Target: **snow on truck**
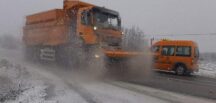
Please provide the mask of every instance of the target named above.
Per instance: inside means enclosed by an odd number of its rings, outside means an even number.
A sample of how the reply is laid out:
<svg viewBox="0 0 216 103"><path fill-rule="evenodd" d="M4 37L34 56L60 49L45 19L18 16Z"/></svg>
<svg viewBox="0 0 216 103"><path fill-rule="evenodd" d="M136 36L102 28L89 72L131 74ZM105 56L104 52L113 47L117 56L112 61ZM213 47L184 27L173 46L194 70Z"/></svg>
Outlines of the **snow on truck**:
<svg viewBox="0 0 216 103"><path fill-rule="evenodd" d="M23 40L26 46L26 56L33 59L38 60L45 60L62 62L67 63L72 63L76 64L81 62L88 61L89 58L100 58L102 54L107 58L111 59L131 57L139 53L133 52L129 52L122 50L121 45L122 40L121 19L118 12L91 4L79 1L74 1L64 0L64 9L56 9L44 12L31 15L26 17L26 24L23 31L24 31ZM85 56L82 58L83 54Z"/></svg>

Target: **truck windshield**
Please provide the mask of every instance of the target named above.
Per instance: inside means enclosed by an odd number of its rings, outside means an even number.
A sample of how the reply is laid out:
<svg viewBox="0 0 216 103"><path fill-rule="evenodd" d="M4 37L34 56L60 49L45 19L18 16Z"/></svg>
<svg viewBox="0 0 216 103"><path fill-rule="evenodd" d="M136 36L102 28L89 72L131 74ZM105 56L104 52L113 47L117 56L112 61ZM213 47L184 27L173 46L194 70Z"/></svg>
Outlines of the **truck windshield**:
<svg viewBox="0 0 216 103"><path fill-rule="evenodd" d="M119 21L119 17L117 16L112 15L107 13L103 13L99 12L100 13L95 13L96 25L97 27L109 29L113 29L118 30L120 27Z"/></svg>

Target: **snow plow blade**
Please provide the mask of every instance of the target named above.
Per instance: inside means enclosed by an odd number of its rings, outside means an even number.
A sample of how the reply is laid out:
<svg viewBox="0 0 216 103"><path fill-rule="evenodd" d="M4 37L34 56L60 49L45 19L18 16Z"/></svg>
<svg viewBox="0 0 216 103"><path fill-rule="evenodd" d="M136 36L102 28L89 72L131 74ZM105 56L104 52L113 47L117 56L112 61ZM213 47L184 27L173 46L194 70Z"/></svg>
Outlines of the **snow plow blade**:
<svg viewBox="0 0 216 103"><path fill-rule="evenodd" d="M105 55L106 56L110 58L117 58L115 59L128 58L135 57L144 55L144 53L140 52L131 52L119 50L115 50L117 51L104 51Z"/></svg>

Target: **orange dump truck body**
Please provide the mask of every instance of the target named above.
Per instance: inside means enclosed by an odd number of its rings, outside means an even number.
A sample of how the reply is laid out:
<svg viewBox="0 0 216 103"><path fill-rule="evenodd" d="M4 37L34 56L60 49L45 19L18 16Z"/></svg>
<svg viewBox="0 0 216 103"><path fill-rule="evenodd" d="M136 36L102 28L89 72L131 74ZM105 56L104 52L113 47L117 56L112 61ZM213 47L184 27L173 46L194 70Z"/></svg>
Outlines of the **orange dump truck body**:
<svg viewBox="0 0 216 103"><path fill-rule="evenodd" d="M52 10L28 16L27 15L26 21L26 25L24 28L24 35L23 39L27 45L58 45L63 44L67 42L67 34L68 30L67 21L68 21L65 16L65 12L63 10L59 9L54 9L56 10Z"/></svg>
<svg viewBox="0 0 216 103"><path fill-rule="evenodd" d="M26 23L27 25L39 23L44 22L56 20L63 17L64 15L64 11L61 9L56 9L48 11L35 14L27 16L26 19Z"/></svg>
<svg viewBox="0 0 216 103"><path fill-rule="evenodd" d="M79 1L73 1L65 0L64 3L64 8L62 9L56 9L31 15L27 16L26 19L26 26L25 24L23 32L24 30L23 40L27 46L43 45L54 46L65 44L69 42L69 37L71 33L71 31L68 30L71 29L72 23L71 25L72 20L75 24L75 22L80 22L81 13L80 15L80 13L82 9L86 8L90 9L97 6L94 6L94 5ZM76 30L75 28L72 32L76 32L77 35L82 37L81 38L88 44L95 44L96 42L96 37L97 36L93 35L93 30L89 27L85 27L77 23L76 26ZM73 11L73 10L77 12L76 16L70 16L69 12ZM79 32L83 32L87 34L85 35L78 35L81 33Z"/></svg>

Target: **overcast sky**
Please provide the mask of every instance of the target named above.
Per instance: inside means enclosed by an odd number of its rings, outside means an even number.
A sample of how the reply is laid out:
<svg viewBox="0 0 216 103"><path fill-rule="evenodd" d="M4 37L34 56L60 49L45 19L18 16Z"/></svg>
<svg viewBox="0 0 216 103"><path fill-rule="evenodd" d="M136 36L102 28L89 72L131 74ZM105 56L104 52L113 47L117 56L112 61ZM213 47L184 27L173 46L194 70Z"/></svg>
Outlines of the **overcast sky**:
<svg viewBox="0 0 216 103"><path fill-rule="evenodd" d="M216 33L216 0L83 0L85 1L109 8L119 11L123 20L123 25L127 27L133 25L138 26L147 34L153 34L157 35L162 34L187 34L196 33L203 34L212 33ZM38 12L55 8L62 8L63 0L0 0L0 30L0 34L6 33L13 34L17 35L23 33L21 32L24 22L26 14L27 15ZM212 36L208 38L214 38L213 41L216 41L216 36ZM196 41L200 42L201 39L197 38ZM216 49L208 49L211 51L216 51ZM208 40L204 42L209 42ZM216 47L210 47L212 48L216 48Z"/></svg>

